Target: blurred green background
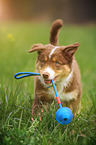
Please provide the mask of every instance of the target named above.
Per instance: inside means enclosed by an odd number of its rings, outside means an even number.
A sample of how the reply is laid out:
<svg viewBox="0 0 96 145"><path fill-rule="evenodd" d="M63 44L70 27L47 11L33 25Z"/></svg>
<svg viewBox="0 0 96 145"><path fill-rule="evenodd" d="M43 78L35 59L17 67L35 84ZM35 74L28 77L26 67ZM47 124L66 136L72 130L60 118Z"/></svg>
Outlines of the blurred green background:
<svg viewBox="0 0 96 145"><path fill-rule="evenodd" d="M34 86L33 77L27 78L20 80L14 80L14 74L21 71L28 71L35 72L35 67L36 53L30 54L29 55L28 51L34 43L38 43L49 44L49 37L51 22L58 18L62 18L64 22L64 26L61 31L59 37L59 45L66 45L78 42L81 44L75 55L81 70L83 94L86 99L85 90L90 91L96 87L96 47L96 20L95 5L96 1L92 0L93 1L87 0L87 5L85 0L78 0L78 2L75 0L74 1L68 0L70 1L62 0L58 1L58 0L54 1L48 0L50 1L44 0L37 1L31 0L26 1L24 0L1 0L0 3L0 84L5 87L9 87L13 90L21 84L23 89L31 93L33 99L34 93Z"/></svg>
<svg viewBox="0 0 96 145"><path fill-rule="evenodd" d="M94 144L96 140L95 136L96 132L95 130L96 124L96 62L96 7L96 0L67 0L55 0L51 1L43 0L0 0L0 138L1 144L30 144L34 143L45 144L51 144L55 143L59 144L65 142L72 145L71 143L79 144ZM33 77L25 78L21 80L15 80L14 75L15 73L24 71L35 72L35 61L37 56L36 52L32 53L27 53L33 44L37 43L48 44L49 42L49 34L50 30L51 22L57 18L61 18L64 22L64 26L61 30L59 37L59 45L68 45L79 41L80 45L75 55L81 71L82 87L83 89L81 102L82 102L81 110L81 114L73 119L72 123L67 126L61 126L56 123L54 116L54 106L51 107L51 113L49 112L42 118L42 122L38 123L35 117L35 124L31 119L31 113L32 103L34 95L34 81ZM28 127L32 127L32 130Z"/></svg>
<svg viewBox="0 0 96 145"><path fill-rule="evenodd" d="M9 22L5 22L7 23L2 22L1 24L0 22L0 83L3 84L9 83L9 84L17 82L21 82L22 81L20 80L14 80L13 76L16 72L23 71L35 71L35 66L36 54L35 52L30 54L28 52L32 45L36 43L48 44L49 42L49 33L51 24L47 22L37 22ZM80 43L80 46L76 53L76 58L80 67L81 72L82 76L82 83L85 82L87 86L85 87L90 86L96 85L96 57L95 58L96 52L96 48L95 50L96 42L95 40L96 36L96 29L95 25L88 26L84 25L83 26L69 25L64 25L60 33L59 40L59 45L66 45L78 42ZM32 76L31 78L27 78L23 80L21 80L25 82L32 83L28 80L33 80ZM29 88L33 88L29 84Z"/></svg>

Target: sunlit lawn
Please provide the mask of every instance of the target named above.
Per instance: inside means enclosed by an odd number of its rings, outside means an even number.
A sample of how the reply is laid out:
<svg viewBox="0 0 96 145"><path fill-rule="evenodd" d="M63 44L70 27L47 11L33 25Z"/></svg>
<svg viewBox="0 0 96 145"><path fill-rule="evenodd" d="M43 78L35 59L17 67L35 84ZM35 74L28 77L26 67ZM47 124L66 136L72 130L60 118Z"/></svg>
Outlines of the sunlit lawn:
<svg viewBox="0 0 96 145"><path fill-rule="evenodd" d="M45 44L49 43L49 36L50 24L46 23L33 23L31 22L13 23L1 23L0 26L0 144L17 145L22 144L26 145L37 144L47 145L48 144L53 145L54 143L59 145L66 144L72 145L73 144L83 145L90 144L90 145L95 144L96 139L95 134L96 136L96 130L95 132L96 126L96 47L96 26L92 25L93 26L70 26L65 25L63 29L61 30L59 40L59 44L62 45L73 44L71 43L79 42L80 46L76 54L76 58L80 67L82 78L82 89L83 87L82 102L81 113L73 119L71 123L65 126L63 126L57 123L54 116L55 116L56 109L53 103L50 111L46 113L46 115L42 117L42 123L36 117L35 122L32 122L31 117L31 112L32 104L34 93L34 82L32 77L27 78L20 80L14 80L14 74L21 71L28 71L35 72L35 63L36 53L30 54L29 55L28 51L34 43L41 43Z"/></svg>

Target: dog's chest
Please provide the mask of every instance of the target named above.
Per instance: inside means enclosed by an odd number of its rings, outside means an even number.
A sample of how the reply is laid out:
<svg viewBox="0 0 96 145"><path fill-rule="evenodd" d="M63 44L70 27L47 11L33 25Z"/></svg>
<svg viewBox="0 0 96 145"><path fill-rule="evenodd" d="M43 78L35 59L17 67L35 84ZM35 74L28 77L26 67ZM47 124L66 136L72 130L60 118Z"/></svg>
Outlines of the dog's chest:
<svg viewBox="0 0 96 145"><path fill-rule="evenodd" d="M71 81L73 75L73 71L72 70L68 77L61 79L63 80L58 80L57 84L56 82L56 87L58 95L60 98L60 100L65 101L69 102L67 101L69 101L77 98L77 94L78 95L76 90L70 91L72 92L67 92L66 94L65 89L65 88L69 86L68 85L72 82ZM53 87L49 87L46 93L44 90L43 90L46 95L50 96L50 98L54 100L55 99L56 101L56 97ZM40 79L42 84L45 86L45 85L43 81L40 76L39 80Z"/></svg>
<svg viewBox="0 0 96 145"><path fill-rule="evenodd" d="M58 95L61 101L67 101L67 102L71 100L72 100L77 97L77 95L76 91L74 91L66 93L64 91L64 86L63 86L59 84L59 85L56 86ZM56 97L53 87L49 88L48 94L52 97L50 98L56 99Z"/></svg>
<svg viewBox="0 0 96 145"><path fill-rule="evenodd" d="M76 97L75 91L69 92L66 93L65 90L66 86L67 88L69 84L73 74L73 70L69 75L69 76L65 78L58 82L56 86L57 90L59 96L62 101L69 101L74 99L74 97ZM53 92L53 91L52 90L52 92ZM56 99L56 96L55 97Z"/></svg>

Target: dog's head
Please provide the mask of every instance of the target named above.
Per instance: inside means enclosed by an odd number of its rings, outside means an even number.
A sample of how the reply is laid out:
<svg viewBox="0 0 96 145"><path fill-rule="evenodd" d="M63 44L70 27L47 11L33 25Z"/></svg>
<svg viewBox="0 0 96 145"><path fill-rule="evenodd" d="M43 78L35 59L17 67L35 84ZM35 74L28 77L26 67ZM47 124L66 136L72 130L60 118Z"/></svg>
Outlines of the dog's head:
<svg viewBox="0 0 96 145"><path fill-rule="evenodd" d="M33 48L28 51L31 52L37 51L38 55L36 63L36 69L41 75L42 81L46 83L46 84L50 84L52 79L55 81L59 80L63 77L65 77L65 78L69 75L72 70L72 65L74 57L74 54L79 46L79 43L75 43L71 45L63 46L58 46L58 36L60 28L63 26L63 21L59 19L55 21L54 21L51 27L50 34L50 44L44 45L40 44L36 44L31 47Z"/></svg>
<svg viewBox="0 0 96 145"><path fill-rule="evenodd" d="M74 57L74 54L79 46L79 43L73 43L75 44L64 46L55 46L51 44L44 45L40 44L37 44L33 45L31 50L28 51L31 52L37 51L38 55L36 63L36 67L37 71L41 74L42 80L43 81L47 84L50 84L52 79L55 81L60 80L60 79L65 77L65 78L69 75L72 70Z"/></svg>

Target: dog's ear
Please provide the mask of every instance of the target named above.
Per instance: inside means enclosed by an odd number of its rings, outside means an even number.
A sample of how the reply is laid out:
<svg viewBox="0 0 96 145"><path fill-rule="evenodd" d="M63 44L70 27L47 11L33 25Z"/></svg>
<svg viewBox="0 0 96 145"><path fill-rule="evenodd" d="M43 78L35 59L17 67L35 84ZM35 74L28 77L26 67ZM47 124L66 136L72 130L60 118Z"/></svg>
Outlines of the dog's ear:
<svg viewBox="0 0 96 145"><path fill-rule="evenodd" d="M30 50L27 52L31 53L32 52L37 51L38 54L40 54L43 50L50 49L54 48L54 46L50 44L45 45L38 43L40 44L34 44Z"/></svg>
<svg viewBox="0 0 96 145"><path fill-rule="evenodd" d="M39 53L41 49L42 51L44 49L44 45L39 43L40 44L34 44L30 50L28 52L30 53L36 51Z"/></svg>
<svg viewBox="0 0 96 145"><path fill-rule="evenodd" d="M62 49L63 54L66 59L70 62L71 62L74 54L80 45L77 41L76 43L75 43L71 45L64 46Z"/></svg>

